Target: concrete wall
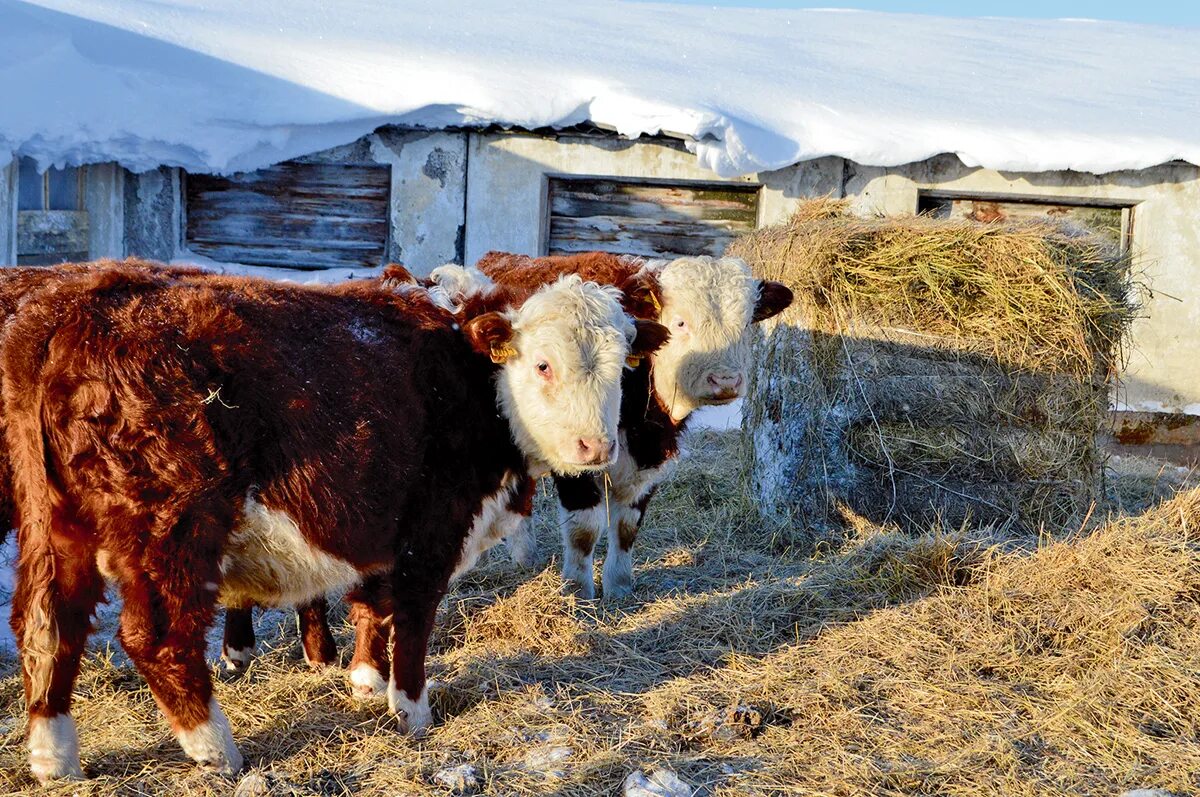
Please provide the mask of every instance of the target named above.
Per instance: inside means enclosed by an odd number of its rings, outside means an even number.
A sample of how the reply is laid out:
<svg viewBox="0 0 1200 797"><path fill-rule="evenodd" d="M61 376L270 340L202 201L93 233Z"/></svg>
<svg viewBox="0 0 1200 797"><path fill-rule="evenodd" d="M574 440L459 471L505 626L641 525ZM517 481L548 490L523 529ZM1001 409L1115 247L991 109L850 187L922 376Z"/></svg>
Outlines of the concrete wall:
<svg viewBox="0 0 1200 797"><path fill-rule="evenodd" d="M17 216L18 196L17 192L18 162L14 157L8 165L0 168L0 266L16 265L17 254Z"/></svg>
<svg viewBox="0 0 1200 797"><path fill-rule="evenodd" d="M169 261L179 253L181 221L181 176L178 169L162 167L138 174L127 173L124 182L124 254L162 261Z"/></svg>
<svg viewBox="0 0 1200 797"><path fill-rule="evenodd" d="M1114 203L1132 207L1132 251L1139 278L1152 290L1142 316L1133 329L1131 351L1116 408L1142 411L1200 413L1200 330L1200 168L1188 165L1167 165L1139 171L1097 175L1075 172L1017 173L966 167L954 156L942 156L924 162L895 168L878 168L847 164L844 192L858 213L915 213L920 192L926 190L1049 201L1067 199Z"/></svg>

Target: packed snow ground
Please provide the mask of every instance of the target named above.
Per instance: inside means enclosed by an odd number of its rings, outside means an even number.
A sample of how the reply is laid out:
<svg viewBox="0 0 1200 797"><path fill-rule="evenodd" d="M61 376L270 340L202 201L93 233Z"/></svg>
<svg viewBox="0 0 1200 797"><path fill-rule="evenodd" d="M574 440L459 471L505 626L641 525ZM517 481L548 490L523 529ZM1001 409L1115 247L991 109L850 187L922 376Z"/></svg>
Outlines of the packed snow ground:
<svg viewBox="0 0 1200 797"><path fill-rule="evenodd" d="M840 155L867 165L896 165L951 151L969 164L1026 172L1067 168L1099 173L1180 159L1200 164L1200 30L1081 20L958 19L834 10L758 10L583 0L555 4L525 0L447 0L434 4L403 0L204 0L0 0L0 159L13 152L34 157L43 165L117 160L138 172L162 164L215 172L247 170L352 140L386 122L438 128L458 125L567 126L589 120L628 135L666 131L691 136L700 162L721 175L749 174L824 155Z"/></svg>

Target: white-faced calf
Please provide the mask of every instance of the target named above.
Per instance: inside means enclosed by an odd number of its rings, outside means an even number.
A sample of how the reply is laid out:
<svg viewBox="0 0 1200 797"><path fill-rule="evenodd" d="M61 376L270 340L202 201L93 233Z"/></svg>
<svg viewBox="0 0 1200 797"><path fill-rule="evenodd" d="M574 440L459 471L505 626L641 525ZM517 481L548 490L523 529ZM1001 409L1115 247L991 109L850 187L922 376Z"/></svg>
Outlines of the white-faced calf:
<svg viewBox="0 0 1200 797"><path fill-rule="evenodd" d="M632 589L631 551L648 503L678 451L678 439L691 413L698 407L729 403L744 394L750 350L750 326L784 311L794 296L782 283L755 279L744 262L738 258L686 257L668 261L652 261L600 253L538 258L490 252L477 266L500 286L531 288L571 274L622 288L624 305L634 316L662 322L671 333L667 343L626 374L623 381L619 439L621 454L608 472L611 487L606 501L602 477L589 474L554 476L563 512L564 578L586 597L594 597L593 551L600 534L607 533L609 544L601 578L605 597L621 597ZM528 524L517 540L521 550L530 550Z"/></svg>

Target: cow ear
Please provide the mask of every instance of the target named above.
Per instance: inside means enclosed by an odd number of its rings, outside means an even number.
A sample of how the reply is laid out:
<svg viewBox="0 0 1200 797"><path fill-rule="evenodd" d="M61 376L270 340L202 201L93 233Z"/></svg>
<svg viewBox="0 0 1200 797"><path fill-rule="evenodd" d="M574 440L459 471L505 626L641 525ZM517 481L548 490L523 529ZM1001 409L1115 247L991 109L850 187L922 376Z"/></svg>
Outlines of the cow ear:
<svg viewBox="0 0 1200 797"><path fill-rule="evenodd" d="M502 364L518 353L512 346L513 330L507 318L497 312L488 312L472 318L464 325L463 330L470 345L476 352L488 355L495 364Z"/></svg>
<svg viewBox="0 0 1200 797"><path fill-rule="evenodd" d="M656 320L661 316L662 304L661 290L656 279L651 275L644 272L639 272L630 276L621 284L622 302L624 309L635 318Z"/></svg>
<svg viewBox="0 0 1200 797"><path fill-rule="evenodd" d="M384 284L390 286L396 286L410 284L416 284L417 280L411 272L401 264L397 263L391 263L384 267L382 274L382 279Z"/></svg>
<svg viewBox="0 0 1200 797"><path fill-rule="evenodd" d="M777 315L789 306L794 298L792 290L782 283L773 281L762 281L760 285L759 294L753 311L752 322L757 323Z"/></svg>
<svg viewBox="0 0 1200 797"><path fill-rule="evenodd" d="M665 344L670 335L668 328L651 320L635 319L634 323L636 328L635 336L630 345L630 352L626 361L628 366L636 368L641 362L643 358L655 352Z"/></svg>

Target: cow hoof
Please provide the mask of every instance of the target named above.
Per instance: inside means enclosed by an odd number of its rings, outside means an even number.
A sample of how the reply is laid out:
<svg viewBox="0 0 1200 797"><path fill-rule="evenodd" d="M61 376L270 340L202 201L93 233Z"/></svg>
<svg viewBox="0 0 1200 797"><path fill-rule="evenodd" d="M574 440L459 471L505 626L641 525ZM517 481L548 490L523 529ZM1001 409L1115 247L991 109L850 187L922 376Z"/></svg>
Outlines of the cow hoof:
<svg viewBox="0 0 1200 797"><path fill-rule="evenodd" d="M423 737L428 731L432 724L432 713L428 700L428 686L427 684L416 701L409 699L405 691L395 688L389 682L388 689L389 708L396 716L400 732L418 738Z"/></svg>
<svg viewBox="0 0 1200 797"><path fill-rule="evenodd" d="M223 775L233 775L242 769L243 759L234 742L228 722L214 698L209 702L209 719L189 729L177 731L177 738L185 753L202 768Z"/></svg>
<svg viewBox="0 0 1200 797"><path fill-rule="evenodd" d="M617 581L611 584L605 584L603 588L603 598L606 600L618 600L629 597L633 592L632 582L628 581Z"/></svg>
<svg viewBox="0 0 1200 797"><path fill-rule="evenodd" d="M350 672L351 694L355 699L366 700L377 698L385 695L387 690L387 682L374 667L366 663L359 663L352 668Z"/></svg>
<svg viewBox="0 0 1200 797"><path fill-rule="evenodd" d="M244 673L248 668L254 656L254 648L234 649L224 647L222 653L222 660L225 664L226 670L232 673Z"/></svg>
<svg viewBox="0 0 1200 797"><path fill-rule="evenodd" d="M594 600L596 595L594 582L579 582L571 579L567 579L562 583L561 592L564 596L571 596L585 600Z"/></svg>
<svg viewBox="0 0 1200 797"><path fill-rule="evenodd" d="M30 719L29 734L29 760L32 773L41 785L48 785L54 781L83 779L83 773L79 756L77 735L73 718L69 715L61 714L51 717L35 717Z"/></svg>

